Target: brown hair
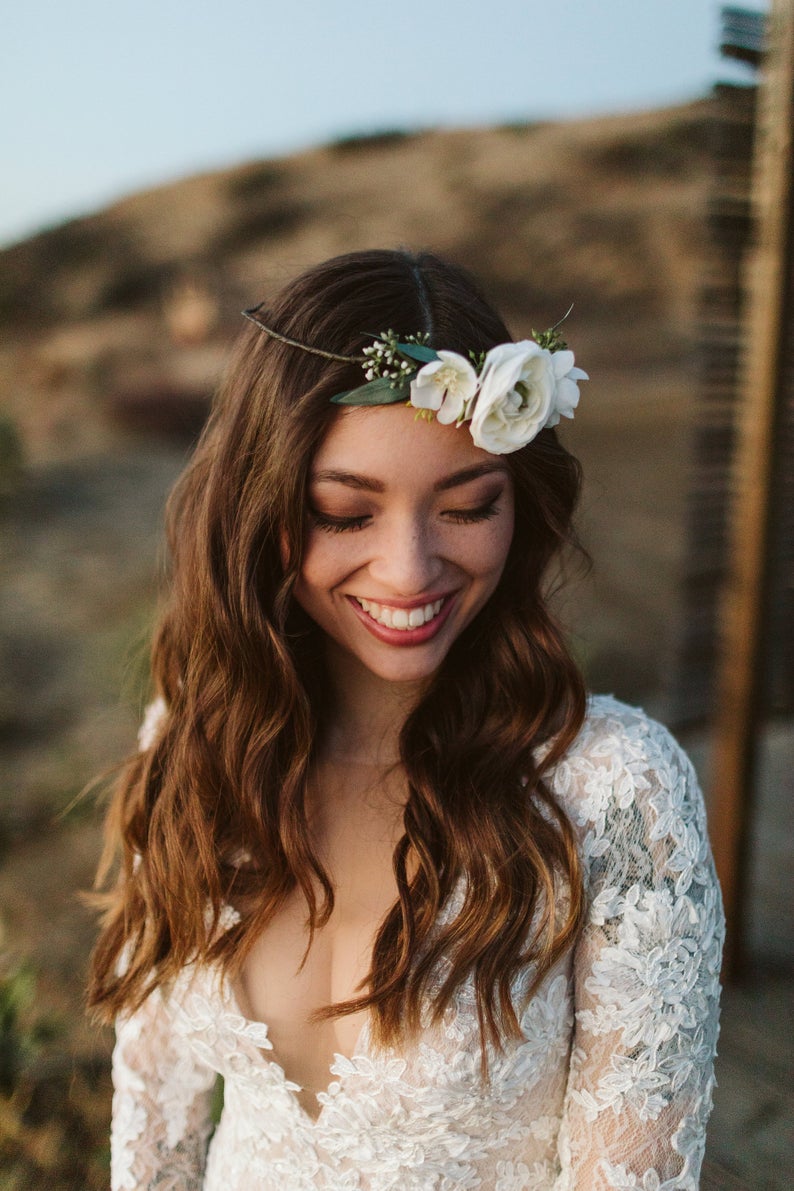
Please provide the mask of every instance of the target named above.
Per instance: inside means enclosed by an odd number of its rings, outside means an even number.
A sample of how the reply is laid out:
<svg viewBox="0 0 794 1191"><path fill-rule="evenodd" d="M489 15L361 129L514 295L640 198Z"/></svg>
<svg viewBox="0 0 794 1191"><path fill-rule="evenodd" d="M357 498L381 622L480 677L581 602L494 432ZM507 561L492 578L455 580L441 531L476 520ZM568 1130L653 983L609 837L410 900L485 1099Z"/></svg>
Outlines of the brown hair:
<svg viewBox="0 0 794 1191"><path fill-rule="evenodd" d="M303 801L327 702L316 632L291 596L301 565L308 476L312 458L337 410L328 398L363 382L360 366L320 359L246 327L200 444L168 503L168 532L172 563L171 594L153 644L153 675L170 711L156 742L126 765L110 809L100 884L106 879L115 853L122 858L92 962L89 1002L105 1019L129 1009L191 961L217 962L232 974L289 892L300 886L307 900L310 936L333 912L334 890L310 844ZM521 969L535 965L528 995L576 937L582 914L582 880L572 827L543 779L575 739L584 717L583 681L545 602L544 583L549 564L571 537L571 519L580 488L580 466L547 429L526 447L507 456L515 487L516 527L507 563L496 593L454 645L401 732L401 753L409 794L393 862L399 896L379 930L362 996L318 1011L324 1017L372 1008L374 1039L388 1045L418 1030L422 1002L443 959L446 972L432 999L433 1020L439 1020L466 976L473 976L483 1045L521 1033L510 988ZM335 258L299 276L259 317L283 334L332 352L359 356L370 331L427 332L434 347L477 353L511 337L468 274L430 254L370 250ZM463 904L452 920L433 932L441 907L462 877ZM240 911L240 921L227 932L218 931L219 914L228 901Z"/></svg>

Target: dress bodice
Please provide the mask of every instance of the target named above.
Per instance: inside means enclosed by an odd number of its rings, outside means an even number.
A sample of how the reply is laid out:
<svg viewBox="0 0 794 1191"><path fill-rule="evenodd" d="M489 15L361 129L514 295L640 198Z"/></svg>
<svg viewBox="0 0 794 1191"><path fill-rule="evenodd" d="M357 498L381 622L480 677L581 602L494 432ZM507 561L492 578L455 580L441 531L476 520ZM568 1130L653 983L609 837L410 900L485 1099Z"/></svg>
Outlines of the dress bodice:
<svg viewBox="0 0 794 1191"><path fill-rule="evenodd" d="M170 989L157 989L136 1013L119 1019L114 1055L113 1191L167 1187L177 1191L333 1191L597 1191L602 1188L650 1191L697 1188L713 1079L722 921L720 901L706 836L703 803L690 763L664 728L610 698L592 699L583 731L549 780L577 831L587 879L588 918L576 946L547 975L521 1014L522 1039L489 1053L488 1081L481 1079L476 1007L471 979L463 983L441 1022L432 1025L428 1011L420 1037L399 1052L373 1048L366 1023L351 1056L336 1055L316 1120L305 1111L272 1051L267 1025L244 1018L228 983L213 967L186 968ZM211 1137L210 1102L218 1074L225 1080L222 1117ZM525 970L514 982L515 1004L521 1004L532 973ZM442 919L456 914L459 887L441 911Z"/></svg>

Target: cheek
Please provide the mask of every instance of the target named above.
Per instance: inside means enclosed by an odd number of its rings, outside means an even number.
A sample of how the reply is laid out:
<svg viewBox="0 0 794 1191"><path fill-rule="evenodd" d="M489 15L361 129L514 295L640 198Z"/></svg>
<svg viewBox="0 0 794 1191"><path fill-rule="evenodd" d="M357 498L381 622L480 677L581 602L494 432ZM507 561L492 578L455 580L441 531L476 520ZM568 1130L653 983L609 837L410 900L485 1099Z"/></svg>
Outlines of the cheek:
<svg viewBox="0 0 794 1191"><path fill-rule="evenodd" d="M296 589L296 595L300 598L310 593L319 594L328 592L339 583L356 568L357 546L351 540L354 535L335 534L323 534L316 530L309 532L305 545L302 565Z"/></svg>
<svg viewBox="0 0 794 1191"><path fill-rule="evenodd" d="M505 510L496 522L491 523L478 544L473 568L484 577L492 576L496 583L505 566L512 542L514 529L514 518L512 504L510 508Z"/></svg>

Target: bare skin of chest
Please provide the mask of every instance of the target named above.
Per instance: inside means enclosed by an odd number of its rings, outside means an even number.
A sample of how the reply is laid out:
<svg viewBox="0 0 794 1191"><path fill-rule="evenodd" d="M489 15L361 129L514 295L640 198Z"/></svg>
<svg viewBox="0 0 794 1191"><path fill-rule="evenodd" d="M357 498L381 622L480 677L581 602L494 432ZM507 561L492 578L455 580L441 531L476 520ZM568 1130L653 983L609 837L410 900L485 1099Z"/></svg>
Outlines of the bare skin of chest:
<svg viewBox="0 0 794 1191"><path fill-rule="evenodd" d="M319 801L323 809L315 815L312 830L315 846L335 888L335 907L329 922L316 933L304 967L300 967L308 940L306 904L300 891L295 892L257 941L246 960L238 982L237 995L245 1015L267 1024L274 1051L269 1056L279 1063L288 1078L303 1088L298 1098L309 1115L317 1116L316 1092L325 1090L332 1078L329 1068L336 1053L351 1057L367 1016L366 1011L315 1023L310 1017L320 1007L360 995L358 986L369 970L373 943L379 927L398 894L392 870L392 852L402 833L399 783L386 797L370 798L365 775L359 769L354 775L356 781L340 788L341 774L326 773Z"/></svg>

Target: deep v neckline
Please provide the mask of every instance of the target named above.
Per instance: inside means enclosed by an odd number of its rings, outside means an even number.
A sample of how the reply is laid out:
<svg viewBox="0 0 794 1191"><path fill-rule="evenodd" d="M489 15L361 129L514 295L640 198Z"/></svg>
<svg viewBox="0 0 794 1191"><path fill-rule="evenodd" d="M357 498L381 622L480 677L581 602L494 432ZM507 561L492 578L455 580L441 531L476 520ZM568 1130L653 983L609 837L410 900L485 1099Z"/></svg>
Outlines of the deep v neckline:
<svg viewBox="0 0 794 1191"><path fill-rule="evenodd" d="M328 1083L323 1090L316 1092L291 1079L277 1055L270 1034L270 1028L267 1022L254 1018L243 1012L231 979L222 977L226 1004L230 1012L238 1017L245 1027L264 1029L266 1038L270 1045L268 1050L256 1045L257 1052L265 1063L279 1077L288 1101L296 1113L313 1127L318 1125L331 1098L350 1072L335 1070L342 1063L349 1068L354 1067L356 1058L373 1061L370 1045L371 1010L368 1011L350 1056L334 1051L332 1062L327 1066ZM459 877L439 910L434 927L434 931L459 910L463 895L465 878ZM312 1115L304 1106L298 1097L297 1092L307 1092L313 1096L318 1108L316 1115ZM240 917L235 910L230 911L237 921ZM230 916L226 921L227 926L231 924Z"/></svg>
<svg viewBox="0 0 794 1191"><path fill-rule="evenodd" d="M369 1042L370 1014L366 1016L349 1057L335 1051L327 1068L328 1082L326 1087L316 1092L306 1087L290 1077L278 1055L273 1044L268 1023L251 1017L241 1009L239 999L231 981L227 979L225 983L226 999L229 1010L241 1019L246 1027L263 1028L270 1045L269 1050L257 1045L257 1050L262 1059L279 1075L286 1095L298 1114L302 1115L313 1127L318 1124L330 1097L334 1094L335 1087L345 1079L346 1072L337 1069L343 1064L350 1068L358 1058L370 1059ZM300 1100L299 1093L312 1095L318 1111L313 1115Z"/></svg>

